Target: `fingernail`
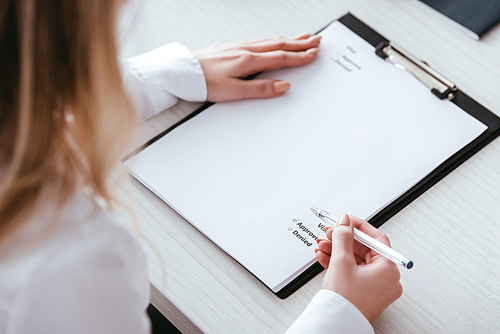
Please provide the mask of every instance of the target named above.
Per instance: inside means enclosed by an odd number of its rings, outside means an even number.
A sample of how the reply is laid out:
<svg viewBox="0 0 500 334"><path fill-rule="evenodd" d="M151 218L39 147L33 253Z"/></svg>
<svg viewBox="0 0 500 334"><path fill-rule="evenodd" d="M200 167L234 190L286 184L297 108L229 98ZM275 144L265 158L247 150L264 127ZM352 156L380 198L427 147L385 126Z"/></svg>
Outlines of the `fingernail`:
<svg viewBox="0 0 500 334"><path fill-rule="evenodd" d="M324 229L325 233L328 232L326 231L332 227L325 227Z"/></svg>
<svg viewBox="0 0 500 334"><path fill-rule="evenodd" d="M308 33L301 33L299 34L294 38L299 39L309 38L310 36L310 34Z"/></svg>
<svg viewBox="0 0 500 334"><path fill-rule="evenodd" d="M317 244L318 244L324 239L318 239L320 238L316 239Z"/></svg>
<svg viewBox="0 0 500 334"><path fill-rule="evenodd" d="M316 248L315 250L315 254L316 253L320 250Z"/></svg>
<svg viewBox="0 0 500 334"><path fill-rule="evenodd" d="M315 35L310 37L309 36L309 41L313 42L320 41L322 37L323 36Z"/></svg>
<svg viewBox="0 0 500 334"><path fill-rule="evenodd" d="M283 81L276 81L273 83L274 91L276 94L280 94L285 92L290 89L291 86L290 83Z"/></svg>
<svg viewBox="0 0 500 334"><path fill-rule="evenodd" d="M342 215L339 220L337 226L350 226L350 221L349 217L345 214L342 214Z"/></svg>
<svg viewBox="0 0 500 334"><path fill-rule="evenodd" d="M319 49L317 48L312 48L310 49L309 49L305 52L308 54L312 55L316 55L319 51Z"/></svg>

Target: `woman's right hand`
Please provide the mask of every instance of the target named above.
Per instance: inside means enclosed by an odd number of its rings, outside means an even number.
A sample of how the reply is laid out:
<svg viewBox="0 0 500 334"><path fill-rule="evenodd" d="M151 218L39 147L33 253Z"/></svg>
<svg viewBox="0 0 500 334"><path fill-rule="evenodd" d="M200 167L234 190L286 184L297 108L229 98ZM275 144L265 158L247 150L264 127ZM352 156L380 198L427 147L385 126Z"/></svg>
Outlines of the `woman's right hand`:
<svg viewBox="0 0 500 334"><path fill-rule="evenodd" d="M364 221L356 217L343 214L338 221L334 232L331 227L326 233L328 239L321 240L318 245L319 249L316 253L317 261L327 269L322 288L334 291L348 300L372 323L385 309L402 295L403 290L400 281L400 273L397 265L374 251L354 240L353 227L354 227L387 245L390 246L389 238L383 233Z"/></svg>

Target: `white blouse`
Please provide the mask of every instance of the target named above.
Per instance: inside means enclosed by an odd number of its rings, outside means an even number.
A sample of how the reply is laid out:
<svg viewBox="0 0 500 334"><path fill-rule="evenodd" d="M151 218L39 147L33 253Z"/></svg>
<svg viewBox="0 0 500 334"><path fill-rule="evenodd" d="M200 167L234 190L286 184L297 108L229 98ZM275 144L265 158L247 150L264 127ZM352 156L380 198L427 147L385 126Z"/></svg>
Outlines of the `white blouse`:
<svg viewBox="0 0 500 334"><path fill-rule="evenodd" d="M105 205L82 190L75 195L62 210L56 212L50 203L42 203L24 229L0 248L0 333L10 334L31 333L95 333L150 333L150 323L146 313L150 293L147 272L147 258L137 239L109 213ZM191 101L206 101L207 91L204 73L197 59L183 45L173 43L136 57L120 60L126 88L144 119L152 116L174 105L179 98ZM286 333L372 333L373 329L367 320L349 301L329 290L320 290L306 309Z"/></svg>

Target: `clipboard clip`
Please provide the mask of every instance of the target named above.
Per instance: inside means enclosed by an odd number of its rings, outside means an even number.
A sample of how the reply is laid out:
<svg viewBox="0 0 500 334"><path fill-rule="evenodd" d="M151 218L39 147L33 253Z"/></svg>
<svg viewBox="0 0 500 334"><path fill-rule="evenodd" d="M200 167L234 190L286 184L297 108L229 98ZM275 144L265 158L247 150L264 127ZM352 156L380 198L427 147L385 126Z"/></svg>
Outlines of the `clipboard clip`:
<svg viewBox="0 0 500 334"><path fill-rule="evenodd" d="M417 78L418 80L431 89L431 92L441 100L445 99L452 100L455 96L457 89L456 85L435 71L426 63L416 58L394 43L385 41L378 44L375 51L376 54L383 59L393 63L396 67L407 71Z"/></svg>

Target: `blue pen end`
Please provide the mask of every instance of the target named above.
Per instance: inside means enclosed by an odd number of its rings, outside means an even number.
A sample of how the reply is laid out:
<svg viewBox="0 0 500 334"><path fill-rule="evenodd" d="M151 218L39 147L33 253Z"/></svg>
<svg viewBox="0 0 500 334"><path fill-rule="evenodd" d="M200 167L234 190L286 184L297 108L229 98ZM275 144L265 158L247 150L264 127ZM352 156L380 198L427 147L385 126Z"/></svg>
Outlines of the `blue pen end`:
<svg viewBox="0 0 500 334"><path fill-rule="evenodd" d="M406 266L408 268L406 269L411 269L413 266L414 265L412 261L409 261Z"/></svg>

